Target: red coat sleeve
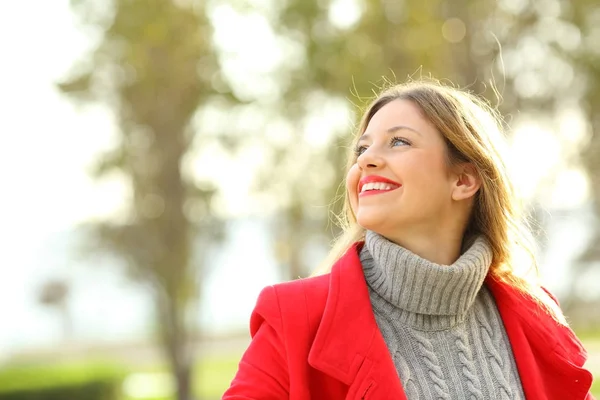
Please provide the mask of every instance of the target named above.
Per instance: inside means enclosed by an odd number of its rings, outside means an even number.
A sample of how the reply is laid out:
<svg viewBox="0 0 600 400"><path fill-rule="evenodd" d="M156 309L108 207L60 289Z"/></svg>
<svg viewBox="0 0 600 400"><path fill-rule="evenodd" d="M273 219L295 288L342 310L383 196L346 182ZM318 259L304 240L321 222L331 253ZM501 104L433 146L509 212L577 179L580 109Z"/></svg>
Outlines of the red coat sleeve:
<svg viewBox="0 0 600 400"><path fill-rule="evenodd" d="M281 334L282 330L280 306L275 289L271 286L262 290L258 298L257 303L251 317L250 330L252 341L242 357L236 374L229 389L223 395L223 400L274 400L289 399L289 376L284 345Z"/></svg>

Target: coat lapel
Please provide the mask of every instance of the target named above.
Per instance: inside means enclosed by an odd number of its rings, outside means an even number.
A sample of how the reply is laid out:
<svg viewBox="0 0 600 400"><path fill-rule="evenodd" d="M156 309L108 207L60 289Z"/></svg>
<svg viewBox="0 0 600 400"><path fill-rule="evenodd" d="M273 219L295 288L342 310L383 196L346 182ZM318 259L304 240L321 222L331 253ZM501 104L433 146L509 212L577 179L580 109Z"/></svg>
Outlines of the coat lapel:
<svg viewBox="0 0 600 400"><path fill-rule="evenodd" d="M582 368L587 357L584 348L571 330L560 325L541 310L535 302L508 285L489 278L485 281L494 295L513 352L526 398L540 400L585 399L591 385L592 377L590 372Z"/></svg>
<svg viewBox="0 0 600 400"><path fill-rule="evenodd" d="M349 386L347 399L393 399L406 400L391 357L384 340L377 326L372 310L368 291L359 257L363 242L355 244L334 266L331 272L329 292L322 320L315 337L309 356L309 363L315 368L339 380Z"/></svg>

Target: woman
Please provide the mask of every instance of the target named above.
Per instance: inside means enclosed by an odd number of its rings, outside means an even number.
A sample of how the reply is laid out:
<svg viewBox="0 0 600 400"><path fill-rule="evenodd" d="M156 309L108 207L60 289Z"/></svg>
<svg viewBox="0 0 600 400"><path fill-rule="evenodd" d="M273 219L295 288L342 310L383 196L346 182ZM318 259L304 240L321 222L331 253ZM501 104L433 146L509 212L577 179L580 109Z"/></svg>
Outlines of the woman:
<svg viewBox="0 0 600 400"><path fill-rule="evenodd" d="M582 368L586 352L567 324L553 297L541 288L527 266L535 266L525 226L520 221L517 203L500 150L502 136L498 116L484 103L468 93L433 83L416 82L390 88L375 99L364 115L349 162L346 199L348 226L331 254L332 265L326 274L264 288L251 317L252 342L241 360L238 372L223 399L576 399L590 399L591 373Z"/></svg>

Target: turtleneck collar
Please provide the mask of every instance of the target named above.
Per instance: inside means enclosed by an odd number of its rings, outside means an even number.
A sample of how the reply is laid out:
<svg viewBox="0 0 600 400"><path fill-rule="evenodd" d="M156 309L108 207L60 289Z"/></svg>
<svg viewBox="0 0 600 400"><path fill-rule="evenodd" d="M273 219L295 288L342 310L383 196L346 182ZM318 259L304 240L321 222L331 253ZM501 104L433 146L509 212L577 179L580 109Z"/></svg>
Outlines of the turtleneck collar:
<svg viewBox="0 0 600 400"><path fill-rule="evenodd" d="M440 265L426 260L372 231L367 231L363 248L360 256L366 279L370 289L392 306L400 309L404 321L416 328L427 330L445 329L461 321L474 302L479 291L482 286L492 260L492 250L486 239L482 236L477 238L469 248L451 265Z"/></svg>

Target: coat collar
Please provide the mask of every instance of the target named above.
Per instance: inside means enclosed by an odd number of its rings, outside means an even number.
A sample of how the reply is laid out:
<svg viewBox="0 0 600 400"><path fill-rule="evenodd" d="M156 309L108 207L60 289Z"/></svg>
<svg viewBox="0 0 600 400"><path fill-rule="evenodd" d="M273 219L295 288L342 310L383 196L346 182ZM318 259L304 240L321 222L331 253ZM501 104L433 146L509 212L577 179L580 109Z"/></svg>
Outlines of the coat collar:
<svg viewBox="0 0 600 400"><path fill-rule="evenodd" d="M368 290L361 270L355 267L361 263L358 257L358 252L362 245L355 246L345 254L332 268L329 284L329 292L322 319L310 352L309 361L313 366L335 377L346 384L350 384L354 379L359 368L363 362L376 335L376 323L371 309L364 304L370 304Z"/></svg>
<svg viewBox="0 0 600 400"><path fill-rule="evenodd" d="M329 291L322 319L311 348L308 361L315 368L350 386L349 398L364 398L364 392L378 393L376 397L406 399L392 359L378 327L371 307L368 289L361 266L359 255L364 242L354 244L332 268L329 283ZM560 326L548 316L540 311L536 304L506 284L487 278L486 282L496 300L515 358L526 397L540 399L584 399L592 380L591 374L582 368L586 356L582 346L571 330Z"/></svg>
<svg viewBox="0 0 600 400"><path fill-rule="evenodd" d="M313 367L322 371L350 386L349 398L364 398L366 392L386 393L387 398L405 399L393 362L376 322L370 303L369 293L360 262L359 254L364 242L357 242L333 267L330 275L329 292L322 319L309 354L309 362Z"/></svg>

